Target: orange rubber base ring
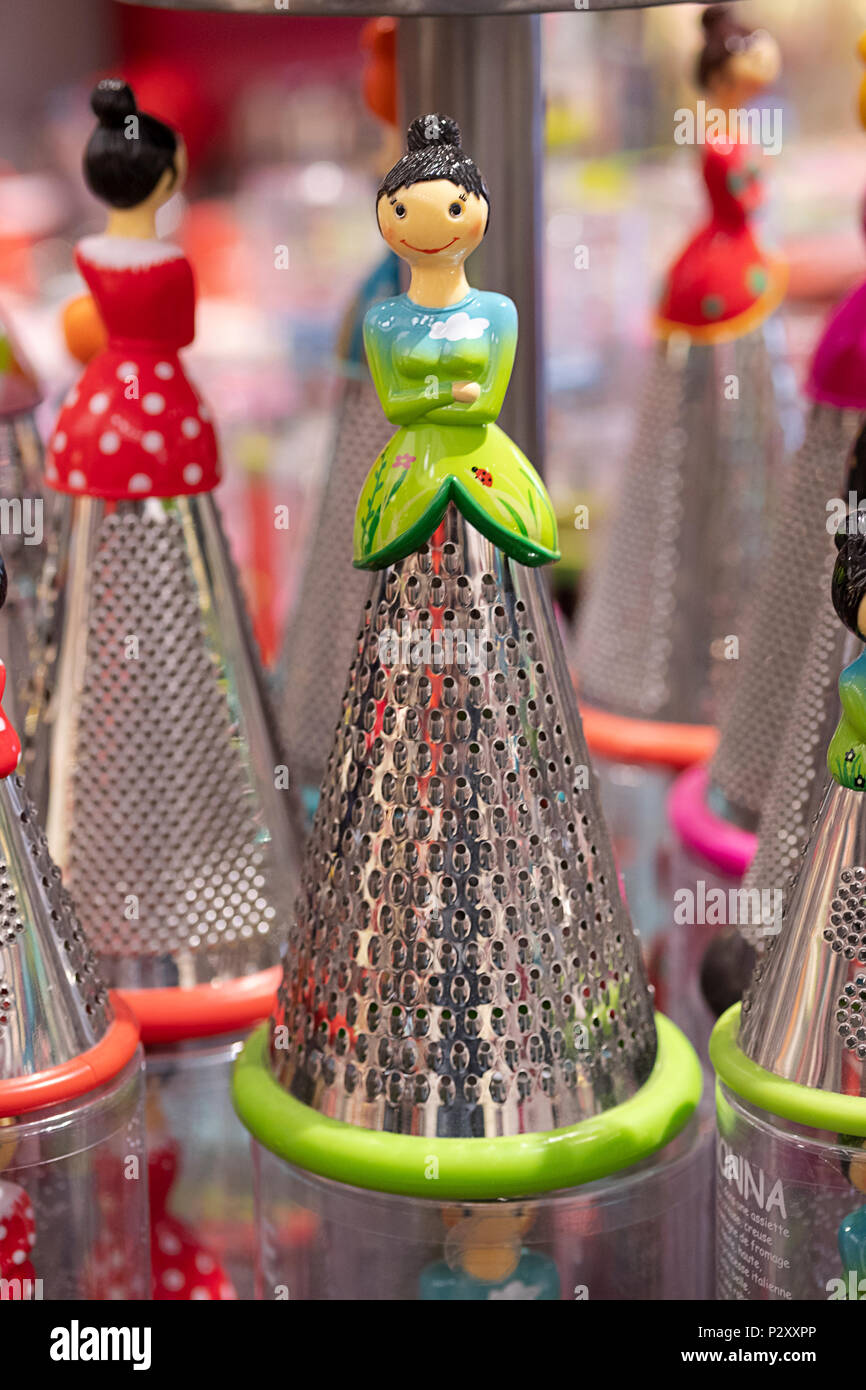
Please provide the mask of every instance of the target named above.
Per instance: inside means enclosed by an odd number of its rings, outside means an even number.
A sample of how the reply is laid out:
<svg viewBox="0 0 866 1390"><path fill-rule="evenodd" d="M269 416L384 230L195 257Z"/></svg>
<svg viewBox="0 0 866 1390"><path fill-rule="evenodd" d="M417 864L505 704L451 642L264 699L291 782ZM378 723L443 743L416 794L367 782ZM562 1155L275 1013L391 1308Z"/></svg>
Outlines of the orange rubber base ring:
<svg viewBox="0 0 866 1390"><path fill-rule="evenodd" d="M0 1081L0 1119L12 1118L65 1101L73 1100L97 1089L117 1075L133 1057L140 1040L138 1022L122 998L115 992L110 993L115 1016L104 1037L92 1048L63 1064L28 1076Z"/></svg>
<svg viewBox="0 0 866 1390"><path fill-rule="evenodd" d="M125 990L120 992L140 1024L142 1041L146 1044L175 1042L206 1036L217 1036L250 1028L264 1020L271 1013L282 974L282 967L277 965L259 973L222 982L184 987Z"/></svg>
<svg viewBox="0 0 866 1390"><path fill-rule="evenodd" d="M708 761L714 754L718 741L718 730L712 726L670 723L619 716L587 705L580 705L580 711L585 735L590 752L617 762L663 766L680 771L696 763Z"/></svg>

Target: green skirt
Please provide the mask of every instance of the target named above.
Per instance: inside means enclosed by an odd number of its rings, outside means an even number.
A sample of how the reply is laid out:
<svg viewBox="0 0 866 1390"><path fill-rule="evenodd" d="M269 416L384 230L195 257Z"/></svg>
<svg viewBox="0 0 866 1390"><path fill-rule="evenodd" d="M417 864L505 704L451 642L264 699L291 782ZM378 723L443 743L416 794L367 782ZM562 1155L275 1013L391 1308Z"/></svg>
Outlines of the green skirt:
<svg viewBox="0 0 866 1390"><path fill-rule="evenodd" d="M436 425L421 423L399 429L375 462L363 486L356 511L353 562L359 569L380 569L414 552L431 537L452 500L469 522L512 558L532 567L559 559L556 519L546 489L531 463L496 424Z"/></svg>

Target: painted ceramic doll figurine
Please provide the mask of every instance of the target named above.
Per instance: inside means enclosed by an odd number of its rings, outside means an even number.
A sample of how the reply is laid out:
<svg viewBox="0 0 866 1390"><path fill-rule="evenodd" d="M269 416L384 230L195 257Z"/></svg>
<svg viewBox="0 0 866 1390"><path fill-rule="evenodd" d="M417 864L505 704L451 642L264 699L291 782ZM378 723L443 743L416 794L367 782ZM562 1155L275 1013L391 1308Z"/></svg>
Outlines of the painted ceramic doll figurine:
<svg viewBox="0 0 866 1390"><path fill-rule="evenodd" d="M756 125L748 108L779 72L779 48L765 31L744 28L733 9L715 5L703 13L703 40L695 77L699 93L692 129L707 199L707 214L665 276L653 323L656 341L616 502L578 622L575 668L588 743L597 760L619 861L641 934L647 941L670 920L670 892L659 871L676 851L678 828L667 825L667 800L675 775L710 758L717 741L716 723L734 695L739 675L738 645L761 558L767 511L783 443L778 383L779 324L772 317L784 293L785 271L762 245L754 217L763 199L762 172L771 160L749 137ZM707 849L714 867L728 850L727 843ZM702 822L699 808L689 823Z"/></svg>
<svg viewBox="0 0 866 1390"><path fill-rule="evenodd" d="M123 989L142 1025L153 1114L165 1116L158 1142L176 1143L178 1178L171 1210L208 1252L215 1247L226 1274L217 1287L251 1293L251 1198L242 1131L233 1118L225 1084L236 1035L268 1013L277 981L281 923L293 898L296 831L293 790L277 746L262 673L213 493L220 475L217 441L208 409L187 376L179 351L195 336L195 292L192 268L178 247L156 238L156 212L183 185L187 155L175 131L139 109L127 84L107 79L92 94L97 123L86 148L83 173L91 190L108 208L106 231L81 241L75 255L107 332L67 399L49 444L46 476L61 500L63 540L40 620L46 641L24 753L48 837L110 985ZM238 1248L226 1248L227 1230L238 1234Z"/></svg>
<svg viewBox="0 0 866 1390"><path fill-rule="evenodd" d="M725 1161L736 1171L739 1163L741 1186L718 1182L719 1298L862 1299L866 1287L866 1206L856 1205L866 1190L866 1028L866 851L866 662L861 655L842 672L838 687L843 711L825 757L829 776L797 873L788 886L780 928L762 953L742 1004L730 1008L715 1026L710 1049L716 1073L719 1126L728 1149ZM831 583L832 603L841 622L859 642L866 640L866 509L852 511L836 538L838 551ZM772 1203L742 1179L744 1159L754 1174L773 1174L785 1220L772 1241L773 1264L743 1263L739 1250L754 1221L765 1223Z"/></svg>
<svg viewBox="0 0 866 1390"><path fill-rule="evenodd" d="M256 1138L261 1280L265 1290L287 1283L307 1298L474 1300L556 1298L559 1267L570 1268L574 1245L560 1258L557 1217L543 1218L526 1196L609 1177L612 1202L632 1138L657 1152L673 1131L619 1114L664 1064L667 1028L655 1015L636 937L620 890L557 624L541 565L558 554L555 520L543 485L530 463L496 425L516 348L516 310L501 294L471 289L464 263L486 234L488 191L451 118L431 113L409 126L407 153L383 179L376 202L379 230L412 272L407 292L371 307L364 322L367 359L384 411L397 431L373 463L356 508L354 563L373 571L304 861L273 1018L245 1047L234 1073L234 1102ZM315 1201L316 1232L304 1252L271 1235L289 1188L328 1176L331 1194ZM691 1113L697 1064L688 1046L656 1094ZM356 1221L348 1204L374 1209L373 1222Z"/></svg>
<svg viewBox="0 0 866 1390"><path fill-rule="evenodd" d="M556 523L548 495L531 464L495 424L508 386L517 343L517 318L514 303L498 293L471 290L463 266L486 232L489 215L488 193L475 165L462 152L457 125L448 117L433 115L412 122L407 153L385 178L378 192L377 215L384 240L411 268L409 293L385 300L367 312L363 335L373 380L387 418L399 427L373 466L362 491L356 514L354 562L360 568L380 568L404 558L431 534L451 501L480 532L525 565L537 565L558 559Z"/></svg>

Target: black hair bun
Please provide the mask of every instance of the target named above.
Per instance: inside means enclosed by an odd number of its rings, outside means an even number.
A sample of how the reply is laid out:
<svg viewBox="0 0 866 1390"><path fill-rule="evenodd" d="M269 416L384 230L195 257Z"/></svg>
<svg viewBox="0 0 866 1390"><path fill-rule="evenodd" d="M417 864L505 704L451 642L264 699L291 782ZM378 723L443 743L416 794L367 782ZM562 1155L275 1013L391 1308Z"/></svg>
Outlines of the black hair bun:
<svg viewBox="0 0 866 1390"><path fill-rule="evenodd" d="M461 136L459 127L456 121L448 116L434 113L417 118L409 125L407 141L408 151L412 153L431 147L449 146L460 149L461 145Z"/></svg>
<svg viewBox="0 0 866 1390"><path fill-rule="evenodd" d="M137 112L136 100L131 88L122 79L108 78L100 81L91 93L91 107L100 124L107 128L122 128L126 119Z"/></svg>
<svg viewBox="0 0 866 1390"><path fill-rule="evenodd" d="M8 584L6 567L1 554L0 557L0 608L3 607L6 601Z"/></svg>

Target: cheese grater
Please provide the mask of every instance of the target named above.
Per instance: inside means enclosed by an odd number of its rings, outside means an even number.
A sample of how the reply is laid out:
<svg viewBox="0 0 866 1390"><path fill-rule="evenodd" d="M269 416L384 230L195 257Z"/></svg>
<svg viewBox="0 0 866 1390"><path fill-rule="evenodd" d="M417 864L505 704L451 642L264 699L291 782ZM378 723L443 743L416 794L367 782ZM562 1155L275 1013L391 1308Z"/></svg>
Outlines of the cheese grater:
<svg viewBox="0 0 866 1390"><path fill-rule="evenodd" d="M718 1106L720 1149L718 1289L721 1297L859 1299L866 1210L863 1181L866 1174L866 1028L862 1025L866 993L866 824L865 815L866 723L863 719L866 657L859 655L838 680L843 713L829 744L826 763L831 775L799 871L788 890L781 929L762 956L744 1000L722 1016L714 1032L710 1051L719 1077ZM833 603L846 626L863 640L866 545L863 535L849 529L838 535L839 554L833 573ZM744 1263L738 1256L734 1231L742 1249L758 1249L758 1259ZM764 1245L752 1245L750 1231L764 1230ZM770 1182L773 1186L773 1219L768 1222Z"/></svg>
<svg viewBox="0 0 866 1390"><path fill-rule="evenodd" d="M49 840L76 900L89 938L111 983L126 989L183 988L237 979L265 970L278 959L293 866L294 823L253 642L213 497L205 495L110 502L94 497L60 499L62 552L41 614L43 658L36 675L34 732L24 755L29 780L44 814Z"/></svg>
<svg viewBox="0 0 866 1390"><path fill-rule="evenodd" d="M51 543L50 502L42 496L43 451L33 414L42 397L35 375L5 321L0 314L0 505L4 551L11 573L6 603L0 616L0 652L12 675L7 688L6 705L15 726L23 728L31 663L36 654L35 623L38 587L44 558Z"/></svg>
<svg viewBox="0 0 866 1390"><path fill-rule="evenodd" d="M111 1000L48 845L22 777L15 771L21 747L6 714L0 710L0 1136L0 1300L149 1297L146 1182L131 1180L144 1167L142 1058L137 1026L121 1000ZM7 678L0 662L0 697Z"/></svg>
<svg viewBox="0 0 866 1390"><path fill-rule="evenodd" d="M675 1163L692 1172L704 1149L691 1118L700 1090L698 1060L676 1029L655 1014L639 948L620 890L558 628L539 566L558 557L556 522L547 493L530 462L497 425L517 345L516 310L505 296L470 288L462 264L483 236L489 210L488 190L451 117L431 113L411 123L407 154L383 180L377 204L380 231L413 266L409 291L370 307L363 326L367 357L379 400L397 430L371 466L357 502L353 563L375 573L363 611L306 855L273 1018L247 1042L235 1070L234 1103L256 1139L259 1296L394 1299L413 1290L420 1301L550 1300L572 1296L561 1280L582 1275L600 1297L606 1264L617 1263L624 1289L661 1289ZM681 1224L687 1253L674 1279L702 1280L691 1198ZM655 1213L657 1240L636 1233L643 1202ZM619 1211L612 1227L594 1217L594 1208ZM303 1212L304 1243L285 1214Z"/></svg>
<svg viewBox="0 0 866 1390"><path fill-rule="evenodd" d="M713 344L690 342L685 334L673 335L656 346L639 410L635 441L627 460L606 544L591 581L577 635L576 660L582 703L622 717L678 724L712 724L729 695L739 667L728 651L730 638L738 635L760 555L765 513L780 440L771 347L778 326L772 323L732 341ZM730 380L738 381L738 397L730 397Z"/></svg>
<svg viewBox="0 0 866 1390"><path fill-rule="evenodd" d="M633 1095L648 1077L656 1055L652 1007L633 930L621 899L544 586L536 571L498 560L494 549L452 507L433 542L399 564L380 571L364 617L307 856L274 1023L287 1042L272 1053L276 1078L289 1092L327 1116L390 1132L461 1137L508 1134L572 1124ZM418 669L410 657L425 638L443 653ZM381 658L380 649L402 643L405 651ZM450 634L467 652L447 655ZM586 1050L574 1049L574 1039L585 1035Z"/></svg>
<svg viewBox="0 0 866 1390"><path fill-rule="evenodd" d="M346 354L334 443L301 581L299 597L287 633L280 662L280 719L288 758L301 787L317 792L329 755L358 615L369 588L369 578L349 563L356 500L370 463L387 442L390 432L364 364L359 329L363 314L372 302L398 292L397 258L390 254L365 283L350 312L344 334Z"/></svg>

